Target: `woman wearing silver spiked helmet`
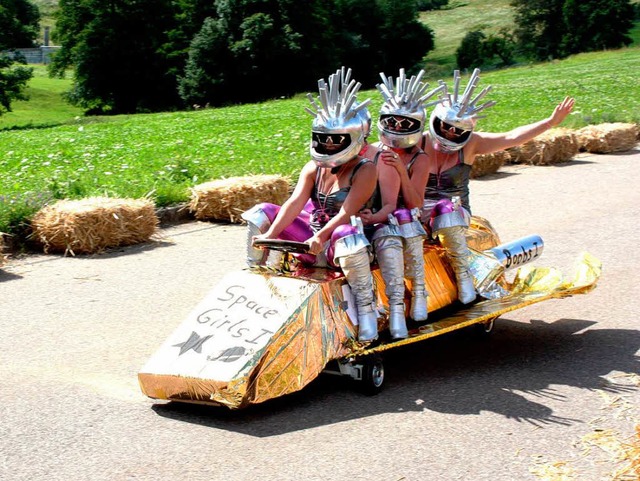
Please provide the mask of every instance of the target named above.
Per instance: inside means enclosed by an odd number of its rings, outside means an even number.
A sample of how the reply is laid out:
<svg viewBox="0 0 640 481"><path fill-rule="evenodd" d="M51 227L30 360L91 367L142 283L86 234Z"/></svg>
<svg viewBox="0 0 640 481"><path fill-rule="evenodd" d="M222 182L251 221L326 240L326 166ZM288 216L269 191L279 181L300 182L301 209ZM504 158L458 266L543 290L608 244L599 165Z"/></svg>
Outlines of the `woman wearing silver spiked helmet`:
<svg viewBox="0 0 640 481"><path fill-rule="evenodd" d="M425 321L428 315L423 250L423 245L426 233L420 221L420 214L428 173L427 156L419 146L426 123L426 100L436 94L442 87L427 92L428 84L422 81L424 70L410 77L406 76L404 69L400 69L399 75L395 80L381 73L382 83L376 85L384 100L378 120L379 141L369 146L365 154L377 164L379 192L378 201L371 212L362 213L364 224L375 224L372 242L381 274L385 284L385 293L388 300L389 328L392 339L406 338L408 334L405 313L405 276L411 285L411 303L408 315L415 321Z"/></svg>
<svg viewBox="0 0 640 481"><path fill-rule="evenodd" d="M562 122L573 109L575 99L567 97L557 105L550 116L539 121L519 127L507 132L497 133L475 132L476 125L480 112L494 105L494 101L479 103L492 88L488 85L473 99L473 93L480 79L480 70L475 68L464 91L460 94L460 71L454 71L453 92L449 93L444 82L440 81L442 86L441 103L436 106L431 114L429 129L423 136L422 148L429 156L429 176L426 188L422 217L423 222L444 247L456 276L459 300L466 304L476 299L476 292L469 268L469 253L465 235L470 222L469 182L471 169L477 155L488 154L523 144Z"/></svg>
<svg viewBox="0 0 640 481"><path fill-rule="evenodd" d="M313 116L310 150L311 160L303 167L293 193L282 206L266 203L258 204L241 216L248 222L248 263L252 266L268 263L268 253L253 246L253 239L283 239L309 243L309 254L296 254L298 260L308 265L341 268L355 298L358 322L358 340L371 341L377 338L377 312L374 300L372 275L370 268L372 257L370 245L355 217L371 199L375 191L377 175L375 164L359 155L365 144L367 114L363 113L370 101L356 102L356 95L361 85L350 79L351 71L343 68L328 77L328 82L319 79L319 96L315 100L309 93L308 98L312 107L305 110Z"/></svg>

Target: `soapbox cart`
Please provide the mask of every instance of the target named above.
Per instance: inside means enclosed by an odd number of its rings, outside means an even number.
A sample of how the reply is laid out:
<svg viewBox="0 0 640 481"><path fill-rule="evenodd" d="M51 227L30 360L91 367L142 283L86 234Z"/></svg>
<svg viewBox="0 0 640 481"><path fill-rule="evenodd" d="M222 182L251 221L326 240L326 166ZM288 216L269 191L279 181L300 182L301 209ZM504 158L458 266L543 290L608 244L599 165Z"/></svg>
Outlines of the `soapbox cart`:
<svg viewBox="0 0 640 481"><path fill-rule="evenodd" d="M304 267L290 253L304 251L306 244L265 240L265 247L287 252L279 268L249 268L227 274L191 312L137 374L142 392L152 399L199 403L238 409L301 390L324 371L353 377L366 394L376 394L384 386L384 366L381 352L467 327L489 334L496 319L503 314L544 300L586 293L595 287L601 268L599 261L586 253L580 256L573 279L566 280L556 268L535 267L544 247L541 237L531 235L503 245L488 220L474 216L467 236L473 259L471 263L474 282L480 295L474 303L464 306L457 301L455 278L442 247L437 243L425 243L424 251L429 319L420 326L409 321L409 338L393 341L388 336L384 285L379 270L374 266L374 288L380 307L379 340L364 345L357 341L357 324L352 295L343 275L336 270ZM407 281L407 294L412 291Z"/></svg>

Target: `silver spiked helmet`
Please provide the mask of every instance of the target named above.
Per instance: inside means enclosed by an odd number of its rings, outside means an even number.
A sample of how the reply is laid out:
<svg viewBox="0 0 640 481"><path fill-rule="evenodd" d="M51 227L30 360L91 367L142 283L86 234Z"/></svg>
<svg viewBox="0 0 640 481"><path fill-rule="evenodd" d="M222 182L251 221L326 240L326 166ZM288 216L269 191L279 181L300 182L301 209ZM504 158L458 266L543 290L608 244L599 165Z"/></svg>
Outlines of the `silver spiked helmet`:
<svg viewBox="0 0 640 481"><path fill-rule="evenodd" d="M379 139L385 145L395 148L409 148L420 143L426 122L426 107L439 103L441 99L425 104L427 100L446 87L442 85L428 92L428 83L421 81L425 73L422 69L418 74L407 78L404 69L399 69L399 75L394 82L392 77L386 77L384 73L380 73L383 83L375 85L384 99L378 122Z"/></svg>
<svg viewBox="0 0 640 481"><path fill-rule="evenodd" d="M312 125L312 139L310 145L310 155L317 165L323 168L331 168L339 166L357 156L364 145L369 128L367 121L369 117L367 109L370 99L361 102L357 102L356 96L362 84L351 79L351 69L347 70L343 67L328 77L328 83L323 78L318 81L319 96L315 100L311 94L306 94L313 108L305 107L306 111L314 117Z"/></svg>
<svg viewBox="0 0 640 481"><path fill-rule="evenodd" d="M496 101L488 101L481 105L477 105L491 89L491 85L486 87L472 100L473 93L480 79L480 69L475 68L463 93L459 95L460 83L460 71L455 69L453 79L453 93L449 93L445 83L440 79L439 84L444 87L441 94L441 102L434 109L430 118L430 126L429 130L432 138L437 142L436 147L440 150L446 152L453 152L461 149L468 142L475 127L477 119L484 118L477 113L496 104Z"/></svg>

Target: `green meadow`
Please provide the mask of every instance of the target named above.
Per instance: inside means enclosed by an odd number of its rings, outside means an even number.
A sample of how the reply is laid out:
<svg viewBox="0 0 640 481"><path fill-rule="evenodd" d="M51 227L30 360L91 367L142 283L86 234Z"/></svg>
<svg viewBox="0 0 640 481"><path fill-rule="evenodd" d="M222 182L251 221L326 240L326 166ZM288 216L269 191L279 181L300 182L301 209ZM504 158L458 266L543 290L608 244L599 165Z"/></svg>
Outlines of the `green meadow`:
<svg viewBox="0 0 640 481"><path fill-rule="evenodd" d="M513 25L513 9L509 6L510 0L475 0L471 1L449 0L448 7L441 10L422 12L419 19L429 26L434 32L435 46L434 50L428 54L426 60L427 70L437 75L451 70L455 64L455 52L467 32L481 30L487 34L496 33L503 27L509 27Z"/></svg>

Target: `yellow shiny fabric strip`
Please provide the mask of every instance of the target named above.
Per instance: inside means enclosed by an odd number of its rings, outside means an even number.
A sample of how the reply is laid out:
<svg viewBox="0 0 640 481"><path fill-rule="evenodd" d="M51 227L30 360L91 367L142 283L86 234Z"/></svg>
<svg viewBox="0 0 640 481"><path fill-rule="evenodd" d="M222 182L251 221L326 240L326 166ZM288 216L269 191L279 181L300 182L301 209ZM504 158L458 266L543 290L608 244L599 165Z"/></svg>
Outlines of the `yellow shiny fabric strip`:
<svg viewBox="0 0 640 481"><path fill-rule="evenodd" d="M393 342L385 343L372 347L362 346L355 344L352 352L352 356L362 356L383 351L395 347L420 341L475 324L489 321L509 312L549 299L566 297L574 295L587 293L595 287L601 274L602 267L600 261L589 253L582 253L576 263L575 276L570 280L565 280L556 268L537 267L528 265L519 269L514 280L509 287L510 293L503 298L483 301L463 309L444 319L423 326L419 329L410 332L409 338Z"/></svg>

